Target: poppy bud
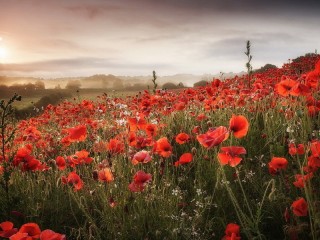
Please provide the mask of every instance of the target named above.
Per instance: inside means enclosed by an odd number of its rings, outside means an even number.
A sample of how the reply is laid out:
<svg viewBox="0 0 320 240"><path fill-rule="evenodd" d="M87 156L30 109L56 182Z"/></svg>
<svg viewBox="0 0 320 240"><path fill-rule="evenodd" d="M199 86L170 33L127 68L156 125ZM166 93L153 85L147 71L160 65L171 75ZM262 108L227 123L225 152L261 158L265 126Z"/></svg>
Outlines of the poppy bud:
<svg viewBox="0 0 320 240"><path fill-rule="evenodd" d="M284 217L286 222L289 222L290 218L290 214L288 208L286 208L284 213Z"/></svg>
<svg viewBox="0 0 320 240"><path fill-rule="evenodd" d="M209 121L211 120L207 121L207 125L208 127L212 127L213 125L211 121Z"/></svg>

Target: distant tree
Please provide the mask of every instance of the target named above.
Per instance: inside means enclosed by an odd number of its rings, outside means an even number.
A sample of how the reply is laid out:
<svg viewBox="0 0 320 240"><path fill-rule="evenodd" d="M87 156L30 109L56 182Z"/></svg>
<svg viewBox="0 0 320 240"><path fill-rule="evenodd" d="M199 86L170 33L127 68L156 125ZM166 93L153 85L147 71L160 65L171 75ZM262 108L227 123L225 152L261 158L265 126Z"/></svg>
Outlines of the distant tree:
<svg viewBox="0 0 320 240"><path fill-rule="evenodd" d="M179 88L184 88L185 87L183 83L181 82L176 86Z"/></svg>
<svg viewBox="0 0 320 240"><path fill-rule="evenodd" d="M28 92L29 91L34 91L35 89L35 85L32 83L28 83L24 85L24 89Z"/></svg>
<svg viewBox="0 0 320 240"><path fill-rule="evenodd" d="M45 88L45 83L43 81L39 80L37 80L34 84L35 90L44 90Z"/></svg>
<svg viewBox="0 0 320 240"><path fill-rule="evenodd" d="M318 53L317 55L317 50L315 50L315 53L307 53L306 52L305 57L317 57Z"/></svg>
<svg viewBox="0 0 320 240"><path fill-rule="evenodd" d="M77 90L81 88L81 82L78 80L69 80L65 88L71 90Z"/></svg>
<svg viewBox="0 0 320 240"><path fill-rule="evenodd" d="M278 67L272 64L267 64L262 67L258 69L254 70L254 73L260 73L265 71L269 69L275 69Z"/></svg>
<svg viewBox="0 0 320 240"><path fill-rule="evenodd" d="M61 88L60 84L59 84L55 86L54 89L59 90L61 90Z"/></svg>
<svg viewBox="0 0 320 240"><path fill-rule="evenodd" d="M168 82L162 85L163 90L164 89L176 89L179 87L173 83L169 82Z"/></svg>
<svg viewBox="0 0 320 240"><path fill-rule="evenodd" d="M209 82L205 80L201 80L193 84L194 87L199 87L206 86L208 83Z"/></svg>

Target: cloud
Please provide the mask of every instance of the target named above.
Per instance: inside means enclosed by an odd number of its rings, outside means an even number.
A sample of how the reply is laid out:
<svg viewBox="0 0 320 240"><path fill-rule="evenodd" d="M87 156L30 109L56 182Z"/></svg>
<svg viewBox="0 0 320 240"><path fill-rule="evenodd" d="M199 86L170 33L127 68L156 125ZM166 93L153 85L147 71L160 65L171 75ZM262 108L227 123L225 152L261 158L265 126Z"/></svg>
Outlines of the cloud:
<svg viewBox="0 0 320 240"><path fill-rule="evenodd" d="M112 65L116 65L109 59L97 58L87 57L82 58L62 59L58 59L43 61L31 62L27 63L11 64L1 64L0 71L14 71L22 72L45 71L60 71L86 67L103 68Z"/></svg>
<svg viewBox="0 0 320 240"><path fill-rule="evenodd" d="M94 19L100 16L104 16L109 13L114 13L118 11L122 11L124 7L120 7L115 5L109 5L111 4L106 5L101 3L99 3L93 4L95 3L87 4L80 4L82 5L77 4L68 6L65 7L66 10L75 14L79 14L84 16L90 19Z"/></svg>
<svg viewBox="0 0 320 240"><path fill-rule="evenodd" d="M99 58L89 57L81 57L83 58L62 59L58 59L43 61L25 63L15 64L0 64L0 74L15 73L15 75L22 75L24 74L29 75L35 73L44 73L45 75L49 73L63 73L70 76L70 73L75 76L77 73L84 74L84 72L90 72L91 74L102 73L110 73L110 71L125 70L131 71L138 68L141 73L141 70L148 72L151 72L155 67L169 69L173 67L168 64L160 63L162 64L152 63L148 63L142 64L130 62L120 61L116 59Z"/></svg>

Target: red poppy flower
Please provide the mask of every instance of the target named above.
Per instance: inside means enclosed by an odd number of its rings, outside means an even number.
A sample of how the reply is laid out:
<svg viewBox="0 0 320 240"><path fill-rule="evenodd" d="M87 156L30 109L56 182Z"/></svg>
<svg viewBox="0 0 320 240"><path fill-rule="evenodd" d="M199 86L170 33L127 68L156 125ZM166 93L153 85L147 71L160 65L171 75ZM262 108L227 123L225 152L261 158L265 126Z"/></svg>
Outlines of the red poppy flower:
<svg viewBox="0 0 320 240"><path fill-rule="evenodd" d="M285 78L287 79L283 80L277 84L276 83L275 90L279 95L287 97L290 93L292 96L292 89L298 82L289 78Z"/></svg>
<svg viewBox="0 0 320 240"><path fill-rule="evenodd" d="M294 96L298 96L302 95L303 96L307 96L311 91L309 87L303 84L299 83L298 83L294 86L293 86L290 92L290 95Z"/></svg>
<svg viewBox="0 0 320 240"><path fill-rule="evenodd" d="M134 175L133 180L129 185L129 187L130 191L135 192L142 192L144 189L146 184L151 181L152 177L151 174L145 173L145 172L140 170Z"/></svg>
<svg viewBox="0 0 320 240"><path fill-rule="evenodd" d="M22 170L25 171L32 171L41 170L42 166L41 162L33 157L29 156L31 157L24 159L23 165L22 166Z"/></svg>
<svg viewBox="0 0 320 240"><path fill-rule="evenodd" d="M45 229L47 230L42 231L40 235L40 240L66 240L66 236L55 232L49 229Z"/></svg>
<svg viewBox="0 0 320 240"><path fill-rule="evenodd" d="M147 134L147 135L151 137L151 136L155 136L157 131L157 126L154 124L147 124L144 129L145 129L145 130Z"/></svg>
<svg viewBox="0 0 320 240"><path fill-rule="evenodd" d="M226 227L225 233L226 235L222 238L225 240L239 240L241 239L240 234L240 226L236 224L232 223L229 223Z"/></svg>
<svg viewBox="0 0 320 240"><path fill-rule="evenodd" d="M143 115L141 114L137 117L139 118L134 117L132 118L128 118L128 122L130 131L136 131L138 129L143 129L145 127L146 123L146 122Z"/></svg>
<svg viewBox="0 0 320 240"><path fill-rule="evenodd" d="M87 129L85 125L80 125L75 127L67 129L68 134L68 139L72 142L78 141L81 142L85 140L87 136Z"/></svg>
<svg viewBox="0 0 320 240"><path fill-rule="evenodd" d="M304 198L299 198L299 199L293 202L291 206L292 208L293 213L297 216L307 216L308 214L308 205Z"/></svg>
<svg viewBox="0 0 320 240"><path fill-rule="evenodd" d="M146 172L139 170L141 171L139 171L134 175L134 179L133 177L135 183L138 184L144 184L150 181L151 181L152 176L150 175L152 174L144 173Z"/></svg>
<svg viewBox="0 0 320 240"><path fill-rule="evenodd" d="M82 164L90 164L93 160L93 158L89 157L89 152L85 150L80 150L82 151L76 151L76 153L74 155L70 156L67 157L67 161L69 165L69 166L74 167L77 165Z"/></svg>
<svg viewBox="0 0 320 240"><path fill-rule="evenodd" d="M304 188L305 184L305 182L312 178L313 177L313 173L310 173L305 175L297 174L295 176L296 181L292 183L297 187L300 188Z"/></svg>
<svg viewBox="0 0 320 240"><path fill-rule="evenodd" d="M32 145L29 144L23 147L19 148L15 156L17 158L24 158L31 154L32 150Z"/></svg>
<svg viewBox="0 0 320 240"><path fill-rule="evenodd" d="M198 121L206 120L208 117L203 113L202 113L198 115L196 119Z"/></svg>
<svg viewBox="0 0 320 240"><path fill-rule="evenodd" d="M235 115L234 114L230 120L229 124L230 132L231 130L236 138L241 138L247 135L247 134L249 127L249 123L245 116L239 115L237 116Z"/></svg>
<svg viewBox="0 0 320 240"><path fill-rule="evenodd" d="M118 154L124 152L125 146L123 142L115 138L114 139L110 139L109 144L108 142L107 149L113 154Z"/></svg>
<svg viewBox="0 0 320 240"><path fill-rule="evenodd" d="M35 223L27 223L23 225L22 225L19 230L18 233L23 234L27 234L25 235L31 238L25 238L27 239L38 239L40 235L41 231L39 225ZM16 238L14 234L13 236L11 236L10 240L13 239L19 239L21 238Z"/></svg>
<svg viewBox="0 0 320 240"><path fill-rule="evenodd" d="M270 174L274 175L276 173L280 170L282 169L286 169L288 162L285 158L277 157L273 157L269 163L268 166L269 164L269 170Z"/></svg>
<svg viewBox="0 0 320 240"><path fill-rule="evenodd" d="M296 145L294 143L290 143L289 146L289 153L291 156L299 154L297 155L303 155L305 152L304 145L302 144L298 144L297 148Z"/></svg>
<svg viewBox="0 0 320 240"><path fill-rule="evenodd" d="M148 151L143 150L139 152L138 152L134 155L132 159L132 163L135 165L139 163L147 163L151 161L151 157Z"/></svg>
<svg viewBox="0 0 320 240"><path fill-rule="evenodd" d="M315 157L312 155L308 157L308 160L307 165L309 169L309 172L315 172L320 166L320 157Z"/></svg>
<svg viewBox="0 0 320 240"><path fill-rule="evenodd" d="M190 140L190 136L188 134L184 133L179 133L176 137L175 139L178 144L180 144L180 145L185 143L189 141Z"/></svg>
<svg viewBox="0 0 320 240"><path fill-rule="evenodd" d="M65 184L69 184L74 186L74 191L76 191L80 190L83 186L83 182L80 177L77 173L73 171L74 172L70 172L67 178L63 176L62 179L62 183Z"/></svg>
<svg viewBox="0 0 320 240"><path fill-rule="evenodd" d="M58 156L56 159L56 165L57 165L59 170L64 170L66 167L66 163L65 159L61 156Z"/></svg>
<svg viewBox="0 0 320 240"><path fill-rule="evenodd" d="M242 158L238 156L242 154L246 154L246 149L243 147L235 146L232 146L228 147L221 147L221 153L218 153L218 159L221 165L225 165L228 164L232 167L234 167L238 165L241 162Z"/></svg>
<svg viewBox="0 0 320 240"><path fill-rule="evenodd" d="M320 61L318 61L314 70L308 73L306 78L306 82L307 86L311 87L309 88L317 89L319 83L320 77Z"/></svg>
<svg viewBox="0 0 320 240"><path fill-rule="evenodd" d="M17 233L13 235L8 239L13 240L32 240L35 238L33 238L29 236L28 237L28 233L24 233L18 232Z"/></svg>
<svg viewBox="0 0 320 240"><path fill-rule="evenodd" d="M201 145L207 148L211 148L218 145L222 142L226 140L228 137L229 136L227 128L223 126L221 126L213 130L209 130L207 133L198 135L197 138L197 139Z"/></svg>
<svg viewBox="0 0 320 240"><path fill-rule="evenodd" d="M179 102L175 104L174 108L179 111L183 110L186 106L186 103L182 102Z"/></svg>
<svg viewBox="0 0 320 240"><path fill-rule="evenodd" d="M320 157L320 141L314 141L316 142L312 142L311 145L311 152L313 157Z"/></svg>
<svg viewBox="0 0 320 240"><path fill-rule="evenodd" d="M137 144L137 138L136 133L131 131L130 133L129 131L128 138L129 146L136 146Z"/></svg>
<svg viewBox="0 0 320 240"><path fill-rule="evenodd" d="M102 169L98 172L98 179L103 182L112 182L114 179L112 172L110 168L107 167Z"/></svg>
<svg viewBox="0 0 320 240"><path fill-rule="evenodd" d="M169 142L167 138L166 137L162 137L164 138L161 138L157 141L156 142L154 146L155 152L163 157L170 157L172 153L172 147Z"/></svg>
<svg viewBox="0 0 320 240"><path fill-rule="evenodd" d="M14 234L18 232L17 228L13 228L14 224L13 223L9 221L5 221L5 222L0 223L0 229L1 227L0 233L0 237L8 238Z"/></svg>
<svg viewBox="0 0 320 240"><path fill-rule="evenodd" d="M40 139L41 137L41 133L36 127L32 126L31 126L26 129L25 130L23 138L26 141L36 141Z"/></svg>
<svg viewBox="0 0 320 240"><path fill-rule="evenodd" d="M28 144L29 145L27 145L23 147L19 148L14 158L13 163L14 166L18 166L21 162L29 161L27 160L34 158L31 156L32 150L32 146Z"/></svg>
<svg viewBox="0 0 320 240"><path fill-rule="evenodd" d="M185 153L181 155L178 161L176 161L174 165L177 166L189 163L193 160L193 155L190 153Z"/></svg>

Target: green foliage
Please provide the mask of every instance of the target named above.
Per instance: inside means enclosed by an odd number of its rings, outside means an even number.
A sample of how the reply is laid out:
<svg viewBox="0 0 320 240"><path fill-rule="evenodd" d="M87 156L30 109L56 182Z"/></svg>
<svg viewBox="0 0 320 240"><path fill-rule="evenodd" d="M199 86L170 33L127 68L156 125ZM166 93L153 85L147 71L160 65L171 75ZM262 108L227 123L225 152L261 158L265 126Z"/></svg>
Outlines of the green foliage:
<svg viewBox="0 0 320 240"><path fill-rule="evenodd" d="M45 108L50 104L52 105L56 105L64 100L68 98L71 98L72 95L67 91L57 91L59 92L54 92L49 94L42 97L36 102L31 106L20 109L15 109L15 115L16 119L25 119L27 118L36 116L42 113Z"/></svg>
<svg viewBox="0 0 320 240"><path fill-rule="evenodd" d="M9 215L9 211L11 203L12 205L11 199L9 193L9 182L11 179L11 174L13 170L11 167L12 157L7 155L6 150L12 143L16 129L12 126L14 109L13 110L12 104L16 101L21 101L21 96L14 94L15 95L6 102L3 100L0 101L0 118L1 140L1 158L3 162L2 166L2 170L3 174L0 175L1 179L0 178L0 183L5 193L5 200L0 204L5 207L7 211L6 214L7 218Z"/></svg>

